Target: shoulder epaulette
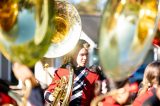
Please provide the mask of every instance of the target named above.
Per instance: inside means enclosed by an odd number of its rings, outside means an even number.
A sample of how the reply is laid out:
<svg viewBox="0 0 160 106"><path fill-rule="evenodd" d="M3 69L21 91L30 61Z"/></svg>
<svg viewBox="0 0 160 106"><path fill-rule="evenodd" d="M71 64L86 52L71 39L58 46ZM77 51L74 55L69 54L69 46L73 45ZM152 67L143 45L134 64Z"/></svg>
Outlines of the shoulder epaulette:
<svg viewBox="0 0 160 106"><path fill-rule="evenodd" d="M92 69L89 69L87 68L88 71L95 73L97 73L97 71Z"/></svg>

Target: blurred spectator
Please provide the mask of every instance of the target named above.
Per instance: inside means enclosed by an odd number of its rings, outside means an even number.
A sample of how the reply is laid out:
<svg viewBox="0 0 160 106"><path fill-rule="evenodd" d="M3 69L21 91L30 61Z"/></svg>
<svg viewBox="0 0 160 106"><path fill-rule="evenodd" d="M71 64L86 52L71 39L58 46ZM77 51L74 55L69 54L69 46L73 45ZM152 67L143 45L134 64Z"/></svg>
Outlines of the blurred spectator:
<svg viewBox="0 0 160 106"><path fill-rule="evenodd" d="M101 79L97 80L96 84L95 87L96 85L95 90L95 95L98 95L108 93L106 92L110 91L109 81L107 77L104 73L101 67L97 65L93 65L89 67L90 70L97 73L98 75L99 73L100 78Z"/></svg>
<svg viewBox="0 0 160 106"><path fill-rule="evenodd" d="M144 72L147 65L148 64L142 64L129 78L129 83L132 84L133 83L137 83L138 84L138 88L140 88L141 84L141 83L143 79ZM137 96L138 92L130 94L132 95L131 98L132 96L131 101L132 102L133 102Z"/></svg>
<svg viewBox="0 0 160 106"><path fill-rule="evenodd" d="M23 83L28 79L31 81L32 87L30 94L28 98L29 104L32 106L44 106L43 90L42 89L40 85L36 79L33 73L31 72L33 71L26 66L18 63L14 63L12 68L13 70L13 72L16 78L22 81Z"/></svg>
<svg viewBox="0 0 160 106"><path fill-rule="evenodd" d="M133 101L133 106L155 106L154 102L155 103L156 103L157 106L159 105L155 102L157 101L156 94L156 89L160 83L160 61L154 61L152 62L148 65L147 66L144 72L144 74L142 82L142 86L139 90L138 95L134 102Z"/></svg>
<svg viewBox="0 0 160 106"><path fill-rule="evenodd" d="M122 87L121 88L112 90L106 94L100 96L94 99L91 105L92 106L115 106L130 105L131 103L131 99L130 101L131 95L131 94L137 92L138 90L138 84L136 83L129 84L127 78L125 81L124 79L121 83L119 82L117 83L121 85L118 86L124 86ZM96 104L97 99L99 101L97 105ZM125 85L122 85L123 84Z"/></svg>

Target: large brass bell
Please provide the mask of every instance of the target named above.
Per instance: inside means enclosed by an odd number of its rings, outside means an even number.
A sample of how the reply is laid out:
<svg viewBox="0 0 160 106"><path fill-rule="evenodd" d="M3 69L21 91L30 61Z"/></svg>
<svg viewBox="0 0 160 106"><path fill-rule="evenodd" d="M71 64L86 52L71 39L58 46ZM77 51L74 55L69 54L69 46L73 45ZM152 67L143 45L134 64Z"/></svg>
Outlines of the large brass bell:
<svg viewBox="0 0 160 106"><path fill-rule="evenodd" d="M53 22L54 14L54 1L48 0L1 0L0 3L0 50L5 57L13 62L18 62L26 65L30 67L34 65L41 57L43 57L51 43L50 38L51 40L55 27Z"/></svg>
<svg viewBox="0 0 160 106"><path fill-rule="evenodd" d="M104 69L104 70L107 75L108 76L114 80L122 80L130 76L132 72L136 70L143 62L146 55L151 47L152 41L155 35L157 28L158 21L160 12L159 7L159 0L108 0L102 18L100 32L99 46L100 60Z"/></svg>
<svg viewBox="0 0 160 106"><path fill-rule="evenodd" d="M55 17L52 19L54 20L53 23L55 23L55 32L51 35L53 35L52 40L51 38L52 43L44 57L50 58L54 58L62 56L66 54L73 49L76 45L80 37L81 33L81 19L78 12L74 6L70 3L66 1L60 0L56 0L55 3Z"/></svg>

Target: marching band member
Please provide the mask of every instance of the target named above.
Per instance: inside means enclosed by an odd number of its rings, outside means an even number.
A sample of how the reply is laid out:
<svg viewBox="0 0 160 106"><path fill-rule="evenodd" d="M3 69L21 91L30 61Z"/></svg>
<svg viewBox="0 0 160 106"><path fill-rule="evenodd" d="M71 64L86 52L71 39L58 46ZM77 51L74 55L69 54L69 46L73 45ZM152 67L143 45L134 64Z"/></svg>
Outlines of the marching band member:
<svg viewBox="0 0 160 106"><path fill-rule="evenodd" d="M100 77L96 72L89 70L86 66L88 58L88 50L90 45L85 41L83 40L79 40L78 44L75 46L77 47L65 56L64 57L64 64L59 68L55 71L54 78L52 82L48 87L44 94L45 100L50 103L54 102L54 101L56 97L54 94L54 90L56 89L57 85L57 83L55 83L63 77L64 79L68 79L69 72L66 67L67 67L68 63L71 63L74 69L74 77L73 88L71 94L69 105L72 106L89 106L91 101L94 97L95 96L94 93L95 82L100 79Z"/></svg>

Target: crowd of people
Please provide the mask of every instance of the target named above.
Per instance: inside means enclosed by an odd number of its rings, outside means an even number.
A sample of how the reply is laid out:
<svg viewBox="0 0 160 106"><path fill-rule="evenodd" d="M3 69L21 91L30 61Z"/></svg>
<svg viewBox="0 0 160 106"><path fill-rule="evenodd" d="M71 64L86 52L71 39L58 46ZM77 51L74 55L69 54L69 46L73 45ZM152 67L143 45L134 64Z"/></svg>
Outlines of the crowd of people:
<svg viewBox="0 0 160 106"><path fill-rule="evenodd" d="M68 94L70 99L68 100L66 105L73 106L123 106L127 105L138 106L160 106L160 61L151 61L148 65L144 65L140 66L138 70L137 70L129 77L122 81L116 82L117 86L117 89L110 89L110 81L104 73L102 67L94 65L87 67L88 56L89 52L88 50L90 46L87 42L83 40L79 40L77 46L70 52L63 57L63 64L55 72L53 76L53 80L49 86L45 89L43 89L35 77L31 70L26 66L18 63L14 63L12 69L13 67L13 72L16 78L22 80L23 83L27 79L31 80L32 89L30 94L27 99L28 99L27 106L49 106L55 104L61 106L63 102L68 86L69 80L71 79L69 75L71 69L73 69L73 82L71 92ZM19 106L14 99L9 93L11 90L5 81L0 81L0 105L2 106L6 104L12 104L15 106Z"/></svg>

